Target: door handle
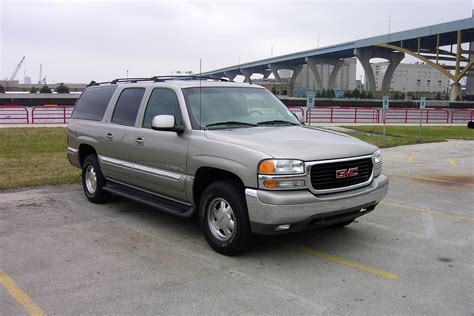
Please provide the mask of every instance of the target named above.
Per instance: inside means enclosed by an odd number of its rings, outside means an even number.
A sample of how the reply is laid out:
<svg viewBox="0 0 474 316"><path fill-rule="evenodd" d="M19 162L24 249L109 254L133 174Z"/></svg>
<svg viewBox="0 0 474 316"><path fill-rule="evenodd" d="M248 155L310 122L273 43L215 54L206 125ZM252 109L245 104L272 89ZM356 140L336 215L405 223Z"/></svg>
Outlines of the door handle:
<svg viewBox="0 0 474 316"><path fill-rule="evenodd" d="M105 137L107 139L105 140L112 141L113 139L113 134L111 133L107 133Z"/></svg>
<svg viewBox="0 0 474 316"><path fill-rule="evenodd" d="M142 146L143 146L144 142L144 138L142 137L137 137L135 143L137 144L135 145Z"/></svg>

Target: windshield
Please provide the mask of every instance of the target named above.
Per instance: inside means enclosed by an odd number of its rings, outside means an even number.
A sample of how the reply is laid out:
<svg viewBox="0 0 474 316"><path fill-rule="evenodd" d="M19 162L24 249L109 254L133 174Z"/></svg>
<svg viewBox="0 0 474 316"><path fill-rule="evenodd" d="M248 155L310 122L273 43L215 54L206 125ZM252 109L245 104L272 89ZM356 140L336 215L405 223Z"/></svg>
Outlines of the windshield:
<svg viewBox="0 0 474 316"><path fill-rule="evenodd" d="M273 125L300 125L299 121L287 107L266 89L256 88L214 87L194 88L185 88L183 91L192 123L194 129L245 128L245 127Z"/></svg>

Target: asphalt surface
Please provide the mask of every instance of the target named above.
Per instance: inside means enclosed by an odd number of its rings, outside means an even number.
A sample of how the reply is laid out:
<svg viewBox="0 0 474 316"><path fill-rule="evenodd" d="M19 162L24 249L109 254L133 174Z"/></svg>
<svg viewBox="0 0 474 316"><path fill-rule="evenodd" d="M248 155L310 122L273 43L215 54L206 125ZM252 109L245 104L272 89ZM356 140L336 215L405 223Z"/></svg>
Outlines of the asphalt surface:
<svg viewBox="0 0 474 316"><path fill-rule="evenodd" d="M86 200L79 185L72 185L6 192L0 194L0 315L49 314L287 314L431 314L472 315L474 311L474 141L453 141L442 143L406 146L384 150L384 172L390 176L390 189L387 198L375 210L344 229L330 229L273 237L256 237L248 252L236 257L225 257L214 252L207 246L196 221L180 219L123 199L118 199L106 205L93 205Z"/></svg>

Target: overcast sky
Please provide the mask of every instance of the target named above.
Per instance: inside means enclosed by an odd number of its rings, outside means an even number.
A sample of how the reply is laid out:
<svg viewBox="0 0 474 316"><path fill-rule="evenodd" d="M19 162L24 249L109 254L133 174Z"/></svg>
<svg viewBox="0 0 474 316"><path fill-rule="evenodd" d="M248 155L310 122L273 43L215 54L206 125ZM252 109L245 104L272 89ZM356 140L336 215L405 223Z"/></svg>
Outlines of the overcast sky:
<svg viewBox="0 0 474 316"><path fill-rule="evenodd" d="M203 1L25 1L0 0L0 78L10 77L21 57L27 57L17 78L23 80L24 71L36 83L38 79L39 65L43 63L43 72L49 82L75 82L104 81L119 77L125 77L128 68L130 77L166 75L172 71L185 70L199 71L199 59L202 58L203 71L270 57L273 49L273 56L314 48L318 46L318 33L320 47L387 33L390 15L392 32L471 17L473 2L469 0L419 1L228 1L221 0Z"/></svg>

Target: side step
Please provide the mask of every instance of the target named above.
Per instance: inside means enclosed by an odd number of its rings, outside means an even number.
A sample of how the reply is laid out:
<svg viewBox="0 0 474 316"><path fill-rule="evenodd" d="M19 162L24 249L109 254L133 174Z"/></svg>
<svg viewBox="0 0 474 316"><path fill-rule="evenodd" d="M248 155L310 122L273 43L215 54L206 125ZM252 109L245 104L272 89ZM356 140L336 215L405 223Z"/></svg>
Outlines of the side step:
<svg viewBox="0 0 474 316"><path fill-rule="evenodd" d="M194 212L194 208L190 205L183 204L166 198L149 193L133 188L114 182L107 180L107 184L103 189L108 192L149 206L160 210L164 212L172 214L180 217L187 218L191 217Z"/></svg>

